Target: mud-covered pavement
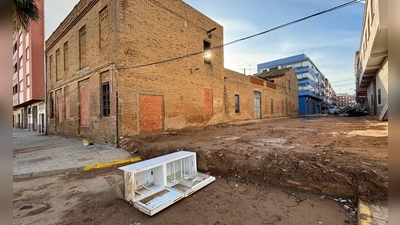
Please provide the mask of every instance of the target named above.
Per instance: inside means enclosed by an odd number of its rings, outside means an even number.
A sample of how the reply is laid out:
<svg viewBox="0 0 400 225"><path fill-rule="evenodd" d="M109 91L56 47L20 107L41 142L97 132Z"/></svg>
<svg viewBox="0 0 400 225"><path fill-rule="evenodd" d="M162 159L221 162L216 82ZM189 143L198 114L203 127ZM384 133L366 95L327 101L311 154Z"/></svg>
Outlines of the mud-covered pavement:
<svg viewBox="0 0 400 225"><path fill-rule="evenodd" d="M197 152L198 170L211 172L217 180L189 197L182 200L152 217L147 216L135 209L128 203L117 198L103 177L113 175L122 185L122 172L113 167L109 168L34 179L14 180L14 208L13 212L14 224L202 224L355 224L355 221L343 207L344 203L338 203L332 199L340 197L350 199L346 204L354 208L358 196L364 200L385 204L387 200L388 174L388 153L387 122L379 122L370 117L346 117L327 116L323 117L287 118L255 121L239 124L224 124L198 131L172 132L162 134L125 138L123 144L128 151L138 150L142 158L149 158L184 149ZM20 210L24 205L31 205L33 208Z"/></svg>
<svg viewBox="0 0 400 225"><path fill-rule="evenodd" d="M386 200L388 191L388 122L380 122L371 117L350 117L324 116L322 117L308 117L271 119L231 124L224 124L198 131L186 132L174 132L164 135L152 135L132 138L129 142L125 140L126 149L131 151L138 149L141 156L145 158L150 158L183 149L197 152L198 164L198 169L234 179L239 182L259 185L272 184L309 190L318 193L339 196L362 196L367 200L368 198Z"/></svg>

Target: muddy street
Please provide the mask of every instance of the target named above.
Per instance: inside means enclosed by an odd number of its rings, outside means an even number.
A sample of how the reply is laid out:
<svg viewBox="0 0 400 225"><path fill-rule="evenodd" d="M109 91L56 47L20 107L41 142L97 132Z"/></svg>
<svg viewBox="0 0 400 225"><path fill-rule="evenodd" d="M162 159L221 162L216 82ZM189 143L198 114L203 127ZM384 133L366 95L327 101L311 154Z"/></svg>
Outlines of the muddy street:
<svg viewBox="0 0 400 225"><path fill-rule="evenodd" d="M288 187L293 187L312 191L316 193L337 196L361 196L366 199L371 198L387 199L388 177L388 123L375 121L373 117L352 117L323 116L319 117L307 117L272 119L218 125L198 131L184 132L173 132L163 135L150 135L131 138L125 145L127 150L132 151L137 149L143 158L150 158L183 149L196 152L198 160L198 169L233 178L238 182L258 185L271 184Z"/></svg>
<svg viewBox="0 0 400 225"><path fill-rule="evenodd" d="M124 137L122 147L131 152L136 150L143 160L181 150L196 152L199 171L209 172L218 179L193 195L178 202L152 217L147 216L131 206L128 202L118 199L103 177L113 175L122 186L122 172L115 167L39 178L14 180L14 207L13 212L14 224L356 224L356 218L343 208L344 204L333 200L340 197L346 199L349 206L355 208L358 197L366 201L386 204L388 191L388 152L387 122L379 122L370 117L348 117L325 116L271 119L218 125L199 130L171 131L161 134ZM31 205L32 208L19 210L26 205Z"/></svg>
<svg viewBox="0 0 400 225"><path fill-rule="evenodd" d="M326 197L308 192L268 185L260 186L233 181L229 182L222 177L217 177L216 181L210 184L189 197L181 200L157 214L151 217L140 212L127 202L117 198L103 177L112 175L121 185L122 181L122 173L115 168L107 168L91 171L27 180L21 180L14 183L14 207L13 212L14 224L137 224L183 224L276 224L288 225L301 224L355 224L355 218L351 218L348 212L344 209L342 204ZM24 205L29 205L33 208L20 210Z"/></svg>

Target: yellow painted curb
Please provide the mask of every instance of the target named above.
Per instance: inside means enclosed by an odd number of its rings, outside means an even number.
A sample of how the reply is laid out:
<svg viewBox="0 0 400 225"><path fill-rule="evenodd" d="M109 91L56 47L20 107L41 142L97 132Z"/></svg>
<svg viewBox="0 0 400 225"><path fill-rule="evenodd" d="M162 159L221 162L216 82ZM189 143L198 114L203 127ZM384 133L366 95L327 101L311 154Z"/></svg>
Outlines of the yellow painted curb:
<svg viewBox="0 0 400 225"><path fill-rule="evenodd" d="M140 161L142 159L139 157L136 157L125 160L122 160L109 162L96 164L92 165L88 165L83 168L84 171L87 171L93 169L107 167L115 165L127 163Z"/></svg>
<svg viewBox="0 0 400 225"><path fill-rule="evenodd" d="M358 224L361 225L368 225L372 224L371 210L370 209L365 203L360 200L359 201L358 207L359 205L358 212Z"/></svg>

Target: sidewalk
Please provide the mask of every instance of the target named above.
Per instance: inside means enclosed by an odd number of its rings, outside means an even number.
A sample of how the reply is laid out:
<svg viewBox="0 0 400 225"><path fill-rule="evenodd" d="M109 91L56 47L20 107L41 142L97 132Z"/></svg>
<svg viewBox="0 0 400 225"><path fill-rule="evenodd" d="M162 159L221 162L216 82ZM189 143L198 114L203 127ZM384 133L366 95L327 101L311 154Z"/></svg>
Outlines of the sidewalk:
<svg viewBox="0 0 400 225"><path fill-rule="evenodd" d="M358 214L358 224L361 225L387 225L388 223L388 208L389 207L376 204L368 203L363 201L359 199L358 206L359 209Z"/></svg>
<svg viewBox="0 0 400 225"><path fill-rule="evenodd" d="M13 178L24 178L60 174L68 172L81 171L126 163L139 161L140 157L134 157L124 150L105 145L101 145L96 143L92 145L84 146L83 141L79 141L75 139L49 135L45 135L35 132L28 131L16 128L13 128Z"/></svg>

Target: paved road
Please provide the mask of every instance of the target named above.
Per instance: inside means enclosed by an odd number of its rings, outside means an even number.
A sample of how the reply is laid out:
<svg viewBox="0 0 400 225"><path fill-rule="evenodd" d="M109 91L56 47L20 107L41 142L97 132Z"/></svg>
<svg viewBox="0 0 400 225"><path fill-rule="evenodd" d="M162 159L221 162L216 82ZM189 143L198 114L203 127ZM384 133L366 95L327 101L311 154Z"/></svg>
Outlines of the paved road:
<svg viewBox="0 0 400 225"><path fill-rule="evenodd" d="M141 158L134 157L124 150L105 145L96 144L84 146L82 140L78 140L74 139L42 134L21 129L13 128L13 178L22 178L36 176L40 176L84 170L125 163L138 161Z"/></svg>

